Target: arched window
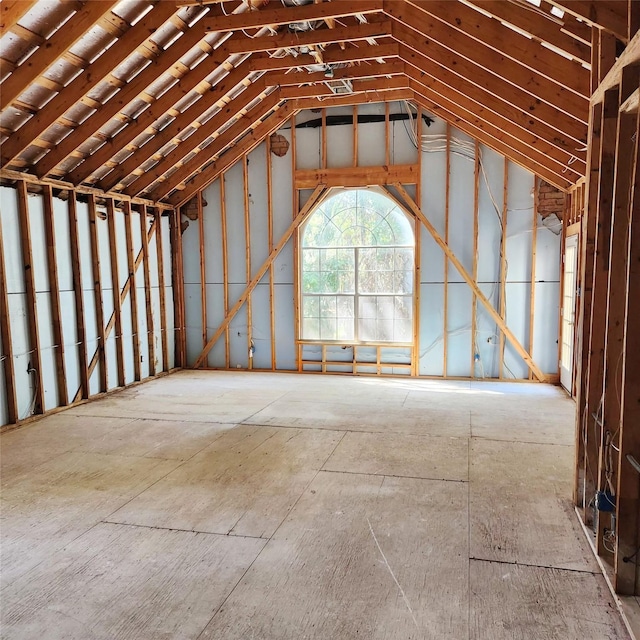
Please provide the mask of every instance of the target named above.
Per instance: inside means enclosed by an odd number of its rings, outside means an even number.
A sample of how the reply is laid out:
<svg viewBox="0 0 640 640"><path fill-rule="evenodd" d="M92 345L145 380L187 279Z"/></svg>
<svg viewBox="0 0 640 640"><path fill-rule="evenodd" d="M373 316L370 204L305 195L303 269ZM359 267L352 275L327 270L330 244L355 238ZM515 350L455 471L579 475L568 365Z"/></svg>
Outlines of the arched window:
<svg viewBox="0 0 640 640"><path fill-rule="evenodd" d="M412 343L414 287L414 236L410 220L392 199L373 189L343 190L325 200L310 216L303 226L300 235L301 303L301 340L357 343Z"/></svg>

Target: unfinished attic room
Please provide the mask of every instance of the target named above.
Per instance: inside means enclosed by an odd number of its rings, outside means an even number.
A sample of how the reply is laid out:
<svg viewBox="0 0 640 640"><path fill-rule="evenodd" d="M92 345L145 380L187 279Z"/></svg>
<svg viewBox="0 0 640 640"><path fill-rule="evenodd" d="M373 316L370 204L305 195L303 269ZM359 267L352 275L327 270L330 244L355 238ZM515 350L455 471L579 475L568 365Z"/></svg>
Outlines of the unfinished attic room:
<svg viewBox="0 0 640 640"><path fill-rule="evenodd" d="M640 640L640 0L4 0L0 1L0 638L12 640Z"/></svg>

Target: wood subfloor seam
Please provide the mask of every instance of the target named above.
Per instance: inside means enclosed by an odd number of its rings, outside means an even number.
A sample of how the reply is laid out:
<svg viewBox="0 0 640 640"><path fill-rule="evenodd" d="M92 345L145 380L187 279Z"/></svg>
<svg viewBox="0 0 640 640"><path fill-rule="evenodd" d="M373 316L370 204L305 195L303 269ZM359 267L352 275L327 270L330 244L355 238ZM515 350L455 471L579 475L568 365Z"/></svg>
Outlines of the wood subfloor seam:
<svg viewBox="0 0 640 640"><path fill-rule="evenodd" d="M470 562L474 561L495 564L533 568L537 568L575 573L579 573L597 576L603 575L598 571L593 571L581 569L575 569L563 567L559 567L548 565L542 565L530 563L525 563L514 561L499 560L482 558L472 556L468 557Z"/></svg>
<svg viewBox="0 0 640 640"><path fill-rule="evenodd" d="M469 480L439 478L416 476L402 475L386 473L362 472L339 470L326 469L322 468L318 472L326 473L345 474L349 475L370 476L395 478L410 479L431 481L440 482L449 482L467 484Z"/></svg>
<svg viewBox="0 0 640 640"><path fill-rule="evenodd" d="M118 522L107 520L100 520L101 525L102 524L149 529L154 530L161 530L199 534L222 537L237 538L243 538L261 540L268 542L269 538L261 536L255 536L230 533L224 533L209 531L171 527L166 527L150 525L122 522Z"/></svg>

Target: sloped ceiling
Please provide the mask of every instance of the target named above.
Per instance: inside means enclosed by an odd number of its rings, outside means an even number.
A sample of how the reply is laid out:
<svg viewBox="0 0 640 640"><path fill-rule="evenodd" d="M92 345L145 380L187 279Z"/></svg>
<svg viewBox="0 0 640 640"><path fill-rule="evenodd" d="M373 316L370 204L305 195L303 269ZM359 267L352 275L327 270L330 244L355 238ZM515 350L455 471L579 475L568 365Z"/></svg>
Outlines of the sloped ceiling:
<svg viewBox="0 0 640 640"><path fill-rule="evenodd" d="M624 43L627 39L627 0L565 1L501 0L237 0L215 1L3 0L0 6L0 152L4 179L24 173L58 184L80 186L176 205L183 203L301 109L404 99L443 119L560 188L567 189L585 174L592 35L606 30ZM349 94L336 95L330 85L349 88Z"/></svg>

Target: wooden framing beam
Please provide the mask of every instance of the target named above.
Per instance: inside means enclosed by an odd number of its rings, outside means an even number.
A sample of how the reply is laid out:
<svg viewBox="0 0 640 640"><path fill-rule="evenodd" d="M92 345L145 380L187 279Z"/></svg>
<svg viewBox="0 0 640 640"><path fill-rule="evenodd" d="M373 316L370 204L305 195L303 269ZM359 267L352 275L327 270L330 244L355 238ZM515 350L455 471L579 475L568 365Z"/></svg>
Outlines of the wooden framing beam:
<svg viewBox="0 0 640 640"><path fill-rule="evenodd" d="M628 5L626 0L555 0L547 0L551 4L594 27L600 28L610 32L623 42L627 42L628 37L627 20Z"/></svg>
<svg viewBox="0 0 640 640"><path fill-rule="evenodd" d="M592 94L591 99L591 104L596 104L603 101L605 92L619 84L621 79L622 71L628 65L637 63L640 59L640 31L638 31L628 44L623 52L605 72L606 74Z"/></svg>
<svg viewBox="0 0 640 640"><path fill-rule="evenodd" d="M97 230L97 225L96 204L95 197L89 196L88 202L89 210L89 222L92 263L92 277L94 293L94 303L97 327L97 336L98 344L96 350L97 357L100 365L100 392L106 392L108 388L108 383L106 349L106 334L104 322L104 314L102 296L102 287L100 266L99 245ZM89 376L93 372L91 366Z"/></svg>
<svg viewBox="0 0 640 640"><path fill-rule="evenodd" d="M551 128L530 119L524 127L514 117L513 108L506 108L499 102L488 99L493 108L489 108L471 98L483 99L481 90L475 91L466 84L464 92L451 87L443 87L441 82L431 76L419 71L413 64L417 61L412 59L412 64L407 64L406 73L409 78L420 85L422 93L429 96L435 101L444 101L443 106L448 105L450 109L460 108L475 115L478 126L516 139L521 148L525 145L531 149L532 159L537 159L538 163L555 163L557 170L571 180L580 178L586 170L586 164L583 158L584 154L576 150L576 144L573 143L574 154L566 148L562 148L547 141L551 139L557 142L556 134Z"/></svg>
<svg viewBox="0 0 640 640"><path fill-rule="evenodd" d="M162 371L169 371L168 360L168 343L167 328L166 305L166 297L164 267L164 259L162 229L162 219L161 212L155 210L154 215L156 230L155 236L158 277L160 322L161 340L162 361Z"/></svg>
<svg viewBox="0 0 640 640"><path fill-rule="evenodd" d="M363 23L355 26L340 27L335 29L322 29L294 34L285 33L272 36L265 36L253 38L239 38L227 43L229 53L251 53L261 51L271 51L286 48L297 48L303 46L323 45L344 42L356 42L390 35L391 25L389 21Z"/></svg>
<svg viewBox="0 0 640 640"><path fill-rule="evenodd" d="M406 165L396 165L374 166L327 169L296 170L294 177L295 189L312 189L318 184L323 184L329 187L339 186L346 187L355 187L367 184L372 185L384 185L398 182L402 184L417 184L419 179L418 164L410 164Z"/></svg>
<svg viewBox="0 0 640 640"><path fill-rule="evenodd" d="M333 76L330 80L348 79L351 80L358 79L379 78L383 76L389 76L402 75L404 72L404 64L399 61L390 61L382 64L375 62L362 64L358 66L337 69L333 72ZM279 72L268 75L264 80L270 85L276 85L280 86L313 84L317 83L324 86L328 79L323 71L310 73L307 71L292 71L288 73Z"/></svg>
<svg viewBox="0 0 640 640"><path fill-rule="evenodd" d="M403 88L399 89L389 89L360 93L356 93L336 95L310 96L292 99L288 100L287 104L296 110L351 106L365 104L388 101L396 101L409 100L413 99L413 91L409 88Z"/></svg>
<svg viewBox="0 0 640 640"><path fill-rule="evenodd" d="M154 232L156 227L156 219L154 216L151 228L148 228L147 215L146 207L142 207L140 214L140 218L142 245L140 257L143 264L143 268L145 291L146 323L149 367L149 375L154 376L156 372L155 339L152 300L151 293L151 282L149 264L150 257L149 242L152 232Z"/></svg>
<svg viewBox="0 0 640 640"><path fill-rule="evenodd" d="M541 382L546 382L546 377L508 327L500 315L482 292L476 283L433 225L414 201L401 184L396 183L395 187L405 205L415 217L419 219L471 289L477 298L483 305L498 327L516 351L523 359L536 378ZM390 196L397 201L391 192L387 189Z"/></svg>
<svg viewBox="0 0 640 640"><path fill-rule="evenodd" d="M217 140L219 138L226 139L227 132L235 127L230 127L224 133L216 135L219 130L234 119L245 123L245 130L251 126L250 118L267 109L266 105L275 106L280 100L279 95L273 93L266 97L251 109L251 103L262 97L266 88L261 80L251 85L223 108L215 115L169 152L154 166L146 171L126 187L124 191L129 195L137 195L145 190L156 181L166 175L173 168L177 168L178 174L181 168L185 166L184 158L194 151L199 155L209 139ZM151 200L160 200L161 196L155 195ZM151 191L158 194L159 188ZM170 176L170 180L175 179Z"/></svg>
<svg viewBox="0 0 640 640"><path fill-rule="evenodd" d="M194 368L201 367L211 349L228 326L263 277L283 248L291 238L293 234L313 208L321 203L329 191L322 185L318 185L303 208L296 214L293 220L265 261L248 284L244 291L225 317L205 346L202 352L195 361Z"/></svg>
<svg viewBox="0 0 640 640"><path fill-rule="evenodd" d="M564 52L575 60L579 60L585 63L590 63L590 47L576 39L562 29L562 22L553 20L551 14L547 17L541 13L533 11L524 11L515 3L498 0L471 0L472 5L489 14L496 20L526 32L534 38Z"/></svg>
<svg viewBox="0 0 640 640"><path fill-rule="evenodd" d="M36 4L37 0L4 0L0 9L0 33L4 34L11 30L16 23Z"/></svg>
<svg viewBox="0 0 640 640"><path fill-rule="evenodd" d="M110 13L112 8L117 4L117 0L94 0L83 4L82 8L77 11L66 25L55 32L46 42L46 46L41 47L22 65L0 85L0 110L3 110L15 100L67 50L75 44L100 18Z"/></svg>
<svg viewBox="0 0 640 640"><path fill-rule="evenodd" d="M184 332L184 286L182 266L182 248L180 218L181 214L179 209L175 209L170 215L172 271L173 296L174 308L174 324L176 332L175 343L175 356L176 366L183 367L186 365L183 336Z"/></svg>
<svg viewBox="0 0 640 640"><path fill-rule="evenodd" d="M52 319L52 331L55 344L56 377L59 406L66 406L68 402L67 382L66 375L64 337L62 329L62 319L59 282L56 255L56 238L52 188L46 185L43 189L44 211L43 219L47 248L47 267L49 282Z"/></svg>
<svg viewBox="0 0 640 640"><path fill-rule="evenodd" d="M272 173L273 175L272 161L271 136L267 136L265 148L266 156L267 203L267 219L268 249L269 255L273 250L274 245L273 228L273 184ZM271 367L272 371L276 371L276 338L275 315L275 292L274 267L273 261L269 267L269 301L270 321ZM224 306L225 317L228 312L228 300L225 295ZM223 254L226 259L226 241L223 237ZM223 235L226 230L226 225L223 229Z"/></svg>
<svg viewBox="0 0 640 640"><path fill-rule="evenodd" d="M87 343L84 307L83 286L81 274L81 259L79 246L77 212L76 194L72 190L67 201L68 209L71 262L74 293L76 339L78 346L78 354L80 385L79 391L74 398L74 402L81 398L86 400L89 396L89 376L87 361Z"/></svg>
<svg viewBox="0 0 640 640"><path fill-rule="evenodd" d="M483 60L483 65L494 69L492 60L501 60L509 65L514 62L534 73L536 77L542 77L570 90L588 101L590 93L590 72L580 64L565 58L534 40L459 2L424 0L407 0L410 4L420 9L430 21L434 18L449 28L441 32L448 40L438 40L450 48L454 47L459 54L469 56L474 46L480 48L475 51L475 60ZM426 33L432 34L429 22L423 26ZM543 91L543 85L539 84L536 91Z"/></svg>
<svg viewBox="0 0 640 640"><path fill-rule="evenodd" d="M588 116L588 99L575 93L497 52L445 24L424 11L407 2L388 2L385 6L385 13L399 23L419 34L422 39L421 45L423 49L432 49L433 42L449 50L448 57L454 56L457 62L460 58L465 58L488 73L491 79L488 87L500 80L506 82L513 87L524 90L538 100L571 117L586 123Z"/></svg>
<svg viewBox="0 0 640 640"><path fill-rule="evenodd" d="M115 208L113 200L109 199L107 202L107 220L109 240L110 265L112 290L113 312L115 315L115 346L117 366L118 386L123 387L125 383L124 354L124 350L120 292L117 244L117 237L115 225Z"/></svg>
<svg viewBox="0 0 640 640"><path fill-rule="evenodd" d="M23 269L25 281L27 320L30 353L29 364L29 373L35 372L33 414L40 414L44 412L44 395L41 353L40 347L38 315L36 295L35 275L33 267L33 261L27 187L25 181L20 181L17 186L18 202L18 214L20 226L20 235Z"/></svg>
<svg viewBox="0 0 640 640"><path fill-rule="evenodd" d="M168 198L169 203L179 207L194 196L197 191L206 188L219 175L234 164L241 157L260 144L264 138L274 132L293 111L286 103L285 106L275 110L258 125L238 141L236 145L226 151L223 155L190 179L184 190L180 190ZM223 134L230 143L237 139L242 133L245 123L239 122ZM197 167L193 167L190 163L180 174L181 181L185 173L187 178L200 169L213 157L207 153L208 158L204 160L196 158L199 162ZM172 179L170 186L162 185L162 198L177 186Z"/></svg>
<svg viewBox="0 0 640 640"><path fill-rule="evenodd" d="M152 205L164 210L172 210L173 207L164 203L156 202L143 198L126 196L127 195L84 186L76 186L70 183L46 177L41 180L34 175L6 169L0 169L0 179L4 179L10 181L25 181L26 183L41 186L49 185L58 189L72 191L77 194L88 195L92 195L98 198L114 198L115 200L128 201L133 204Z"/></svg>
<svg viewBox="0 0 640 640"><path fill-rule="evenodd" d="M203 23L206 31L223 32L262 27L266 25L273 27L296 22L325 20L345 17L357 14L366 15L382 11L383 0L360 0L356 3L346 0L334 0L330 2L286 7L276 5L276 8L266 8L259 11L249 11L242 13L229 15L212 20L205 17Z"/></svg>
<svg viewBox="0 0 640 640"><path fill-rule="evenodd" d="M81 124L77 127L53 149L37 162L34 168L34 173L41 178L45 176L90 138L140 94L162 74L168 70L203 39L205 33L196 24L166 50L161 52L153 61L130 82L125 85L112 97Z"/></svg>
<svg viewBox="0 0 640 640"><path fill-rule="evenodd" d="M391 42L381 44L362 46L350 46L343 50L329 45L323 52L323 57L325 64L345 64L349 63L382 60L389 58L397 57L399 48L397 43ZM308 66L318 64L310 54L301 54L296 57L291 56L277 57L266 57L256 60L257 56L254 54L248 59L251 71L284 70Z"/></svg>
<svg viewBox="0 0 640 640"><path fill-rule="evenodd" d="M202 191L198 191L196 196L197 204L198 225L199 235L199 251L200 273L201 297L201 313L202 335L202 342L203 348L207 340L207 306L206 283L206 276L204 230L203 207L203 198Z"/></svg>
<svg viewBox="0 0 640 640"><path fill-rule="evenodd" d="M577 149L586 143L588 108L582 121L560 113L549 105L540 101L522 89L514 87L500 78L490 75L485 69L465 59L456 56L436 42L430 42L429 47L425 46L424 41L402 24L395 24L393 30L394 38L400 43L400 57L420 71L442 82L442 90L459 87L463 81L465 89L463 93L478 103L500 114L513 120L522 127L535 131L553 131L557 133L543 136L566 151L575 155L581 157Z"/></svg>
<svg viewBox="0 0 640 640"><path fill-rule="evenodd" d="M134 378L135 382L141 380L140 359L140 343L137 294L136 279L136 272L133 243L132 221L133 217L131 206L129 202L123 202L123 208L128 275L128 279L131 283L129 290L131 313L132 341Z"/></svg>
<svg viewBox="0 0 640 640"><path fill-rule="evenodd" d="M107 78L111 72L137 48L145 42L175 12L175 8L169 2L160 2L142 20L132 27L118 40L116 45L110 48L108 54L99 57L85 69L27 122L9 137L2 145L0 152L1 164L6 165L14 159L70 108L79 101L99 82ZM20 0L16 4L28 6L29 2Z"/></svg>
<svg viewBox="0 0 640 640"><path fill-rule="evenodd" d="M472 114L465 114L456 108L455 112L442 107L443 101L440 97L437 102L426 95L423 89L417 84L414 87L416 101L420 103L426 110L442 118L466 133L527 170L538 174L551 184L565 191L571 186L572 182L562 174L561 169L551 170L544 165L531 160L531 153L529 149L524 147L517 139L511 138L497 131L492 134L486 131ZM448 104L451 110L456 105Z"/></svg>
<svg viewBox="0 0 640 640"><path fill-rule="evenodd" d="M2 342L2 351L0 359L3 363L6 394L7 410L7 415L8 423L18 423L19 417L16 390L14 362L13 348L11 330L11 321L8 300L4 254L4 250L2 230L2 221L0 217L0 338Z"/></svg>
<svg viewBox="0 0 640 640"><path fill-rule="evenodd" d="M231 71L198 100L183 111L164 129L155 133L139 149L134 149L132 155L122 162L117 163L113 170L100 180L99 185L102 189L108 190L118 186L123 179L132 174L157 152L174 139L178 132L182 132L198 123L201 116L215 104L221 104L221 111L230 117L233 112L230 103L224 104L225 99L231 90L242 82L249 82L248 78L251 73L247 60ZM85 177L89 175L143 132L165 113L168 103L174 100L176 94L172 94L162 106L160 103L162 99L151 105L136 121L131 123L109 141L79 168L87 164ZM209 71L206 65L199 65L194 71L202 66L201 73L205 76ZM191 85L192 79L184 84L185 89ZM265 86L260 79L257 86ZM82 174L77 174L76 178L82 178ZM97 156L94 162L93 156ZM180 88L183 89L182 81Z"/></svg>

